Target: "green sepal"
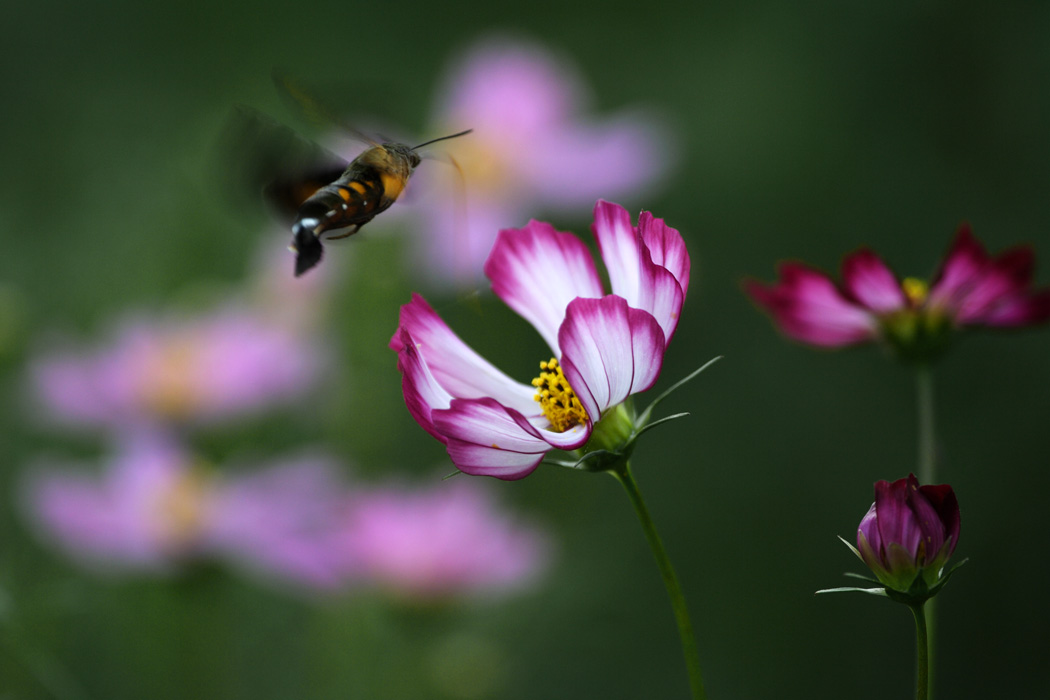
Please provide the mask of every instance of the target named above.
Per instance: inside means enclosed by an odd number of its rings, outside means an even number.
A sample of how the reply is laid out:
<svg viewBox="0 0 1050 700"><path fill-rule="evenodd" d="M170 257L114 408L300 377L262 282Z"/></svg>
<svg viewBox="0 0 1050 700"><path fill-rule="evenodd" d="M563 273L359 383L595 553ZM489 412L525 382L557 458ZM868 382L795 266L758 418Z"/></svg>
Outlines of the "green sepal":
<svg viewBox="0 0 1050 700"><path fill-rule="evenodd" d="M847 577L861 580L879 585L883 585L882 582L875 578L868 576L851 572L845 572L843 575Z"/></svg>
<svg viewBox="0 0 1050 700"><path fill-rule="evenodd" d="M887 596L887 591L885 587L870 588L850 587L841 587L837 588L816 590L815 594L850 592L857 592L880 596L884 597Z"/></svg>
<svg viewBox="0 0 1050 700"><path fill-rule="evenodd" d="M700 367L670 387L653 400L638 418L637 425L644 429L648 423L654 408L672 393L686 384L719 360L723 359L723 356L717 356Z"/></svg>

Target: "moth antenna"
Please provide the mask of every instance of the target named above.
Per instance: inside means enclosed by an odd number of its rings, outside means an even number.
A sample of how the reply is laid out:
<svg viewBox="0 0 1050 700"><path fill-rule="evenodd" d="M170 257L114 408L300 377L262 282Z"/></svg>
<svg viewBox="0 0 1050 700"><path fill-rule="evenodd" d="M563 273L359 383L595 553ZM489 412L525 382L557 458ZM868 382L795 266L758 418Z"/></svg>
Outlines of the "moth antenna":
<svg viewBox="0 0 1050 700"><path fill-rule="evenodd" d="M473 128L450 135L444 136L430 140L413 147L412 146L412 151L437 142L455 138L472 133Z"/></svg>

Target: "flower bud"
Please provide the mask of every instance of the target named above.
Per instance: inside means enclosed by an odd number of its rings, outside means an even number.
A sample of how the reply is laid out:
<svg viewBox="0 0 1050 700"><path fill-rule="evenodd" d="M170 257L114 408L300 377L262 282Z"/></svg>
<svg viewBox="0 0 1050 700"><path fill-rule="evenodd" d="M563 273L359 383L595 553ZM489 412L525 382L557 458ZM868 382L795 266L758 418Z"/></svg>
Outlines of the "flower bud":
<svg viewBox="0 0 1050 700"><path fill-rule="evenodd" d="M960 529L959 507L953 490L949 485L920 485L914 474L894 482L880 481L875 484L875 501L858 526L857 546L862 559L887 588L902 592L930 589L939 580L944 565L955 549Z"/></svg>

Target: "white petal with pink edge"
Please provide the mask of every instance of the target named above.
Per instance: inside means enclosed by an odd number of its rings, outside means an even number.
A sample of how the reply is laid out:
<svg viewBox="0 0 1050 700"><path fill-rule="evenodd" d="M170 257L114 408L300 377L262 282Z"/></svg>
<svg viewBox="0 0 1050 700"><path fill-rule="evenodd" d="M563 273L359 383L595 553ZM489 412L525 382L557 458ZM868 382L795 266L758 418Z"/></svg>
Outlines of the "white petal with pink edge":
<svg viewBox="0 0 1050 700"><path fill-rule="evenodd" d="M453 398L447 391L443 389L433 376L420 353L419 349L408 331L401 329L395 339L399 347L398 354L398 366L402 376L402 385L405 402L410 413L423 428L434 437L442 442L446 442L446 438L434 428L433 411L448 408Z"/></svg>
<svg viewBox="0 0 1050 700"><path fill-rule="evenodd" d="M533 470L544 454L552 448L573 449L586 442L590 432L586 426L578 426L564 433L557 433L535 427L519 413L500 404L492 399L454 399L449 409L434 412L435 427L447 438L448 451L458 469L467 473L488 475L506 479L521 478Z"/></svg>
<svg viewBox="0 0 1050 700"><path fill-rule="evenodd" d="M598 242L609 276L613 293L623 297L630 306L649 312L658 322L663 330L666 342L670 340L676 327L684 298L684 289L671 271L654 262L640 234L632 225L627 211L619 205L599 199L595 207L592 230ZM650 230L651 238L660 239L660 235ZM653 229L651 215L647 221L647 228ZM667 237L672 229L664 228L663 235ZM685 269L688 277L688 256L686 256ZM682 269L681 261L676 261L678 268ZM665 253L661 245L661 256Z"/></svg>
<svg viewBox="0 0 1050 700"><path fill-rule="evenodd" d="M514 381L474 351L452 331L421 296L414 294L411 302L401 308L400 327L410 334L430 373L444 391L457 398L493 397L502 404L532 416L540 415L539 406L534 400L535 389L529 385ZM397 349L397 335L391 346Z"/></svg>
<svg viewBox="0 0 1050 700"><path fill-rule="evenodd" d="M683 239L677 230L666 225L663 219L654 217L650 212L644 211L639 216L638 230L644 244L648 249L653 263L666 269L676 278L683 294L687 294L690 280L691 262Z"/></svg>
<svg viewBox="0 0 1050 700"><path fill-rule="evenodd" d="M493 290L504 302L534 326L543 337L555 355L559 354L557 342L558 330L565 316L565 308L575 297L596 298L603 294L601 282L588 249L580 240L571 234L556 231L550 224L531 220L524 229L509 229L501 231L485 266L485 273L492 283Z"/></svg>
<svg viewBox="0 0 1050 700"><path fill-rule="evenodd" d="M621 402L630 395L648 389L656 380L661 369L665 343L663 329L648 312L632 308L619 296L612 295L599 299L578 299L571 303L559 335L559 341L563 350L562 366L567 380L577 395L592 421L599 420L603 411Z"/></svg>

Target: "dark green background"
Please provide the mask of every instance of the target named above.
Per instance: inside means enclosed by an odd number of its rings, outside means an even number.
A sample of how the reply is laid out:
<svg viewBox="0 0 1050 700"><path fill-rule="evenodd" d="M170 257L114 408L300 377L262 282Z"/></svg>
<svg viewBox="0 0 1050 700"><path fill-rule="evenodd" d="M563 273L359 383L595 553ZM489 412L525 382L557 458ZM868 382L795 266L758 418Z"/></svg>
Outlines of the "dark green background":
<svg viewBox="0 0 1050 700"><path fill-rule="evenodd" d="M658 388L720 353L727 358L664 406L693 416L652 434L638 449L634 468L681 575L694 614L710 698L906 698L912 691L912 623L906 609L862 596L813 597L860 565L834 535L850 537L872 498L872 481L899 478L915 468L913 378L873 348L828 354L783 342L739 291L743 275L771 278L776 260L794 256L828 268L861 243L873 246L902 274L929 275L962 219L994 250L1029 241L1050 260L1050 4L805 2L532 4L518 17L498 3L144 3L122 0L107 3L40 2L5 8L0 119L0 351L2 417L0 491L0 698L461 698L472 687L498 698L686 698L686 678L666 597L627 500L611 478L547 468L498 490L516 507L548 522L559 540L559 558L542 586L505 604L405 611L371 598L312 604L205 567L170 583L136 579L112 583L87 577L34 541L12 507L19 470L40 452L93 455L100 445L43 429L25 417L23 362L57 329L96 337L119 310L181 303L242 278L262 236L286 243L263 219L232 210L216 192L215 141L232 104L245 103L290 120L269 79L273 66L363 96L417 134L426 130L434 82L448 57L489 29L537 38L575 58L594 88L598 113L642 102L662 111L678 130L678 168L663 188L621 202L663 216L686 236L695 269L689 297ZM943 476L958 492L964 525L956 556L972 559L940 598L939 697L1046 698L1049 694L1045 532L1050 401L1046 328L1020 333L970 333L935 371ZM271 452L322 440L369 478L396 473L432 474L443 452L406 414L388 339L412 288L394 236L381 236L378 224L341 263L351 267L331 332L348 381L317 399L317 422L280 417L199 439L199 448L217 458L248 445ZM530 329L489 297L478 311L430 291L446 318L484 353L524 379L545 350ZM555 225L585 233L590 208Z"/></svg>

